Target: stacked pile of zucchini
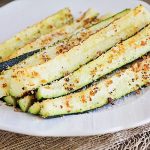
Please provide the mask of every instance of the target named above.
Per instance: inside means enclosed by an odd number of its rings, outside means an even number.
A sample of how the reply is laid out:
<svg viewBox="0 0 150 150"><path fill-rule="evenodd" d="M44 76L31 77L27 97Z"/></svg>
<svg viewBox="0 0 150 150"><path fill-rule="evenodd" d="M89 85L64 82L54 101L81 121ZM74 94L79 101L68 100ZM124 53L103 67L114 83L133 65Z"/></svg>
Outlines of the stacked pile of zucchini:
<svg viewBox="0 0 150 150"><path fill-rule="evenodd" d="M104 17L99 17L99 13L91 9L87 10L80 18L74 21L70 10L66 8L49 17L37 24L19 33L14 37L0 45L0 98L5 101L7 105L18 107L24 112L28 112L32 114L39 115L45 118L85 112L102 106L115 100L144 86L149 85L150 81L150 13L141 5L133 9L127 9L114 15L107 15Z"/></svg>

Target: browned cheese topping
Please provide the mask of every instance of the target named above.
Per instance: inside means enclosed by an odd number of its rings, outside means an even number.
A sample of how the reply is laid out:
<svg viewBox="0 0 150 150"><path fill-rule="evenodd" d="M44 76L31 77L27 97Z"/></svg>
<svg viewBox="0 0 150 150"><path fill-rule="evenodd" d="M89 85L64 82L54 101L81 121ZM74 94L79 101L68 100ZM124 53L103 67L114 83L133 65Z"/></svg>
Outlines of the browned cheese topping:
<svg viewBox="0 0 150 150"><path fill-rule="evenodd" d="M7 84L5 83L3 84L2 85L3 88L7 87Z"/></svg>
<svg viewBox="0 0 150 150"><path fill-rule="evenodd" d="M85 95L82 95L81 97L81 101L82 103L86 103L86 99Z"/></svg>
<svg viewBox="0 0 150 150"><path fill-rule="evenodd" d="M110 79L109 79L107 80L106 81L106 85L107 87L113 83L114 82Z"/></svg>

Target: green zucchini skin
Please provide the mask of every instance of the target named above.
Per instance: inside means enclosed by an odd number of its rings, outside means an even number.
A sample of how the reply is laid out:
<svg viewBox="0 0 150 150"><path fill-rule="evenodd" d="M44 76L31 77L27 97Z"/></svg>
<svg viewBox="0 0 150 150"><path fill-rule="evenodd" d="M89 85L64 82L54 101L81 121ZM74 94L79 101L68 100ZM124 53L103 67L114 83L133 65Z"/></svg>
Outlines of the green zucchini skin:
<svg viewBox="0 0 150 150"><path fill-rule="evenodd" d="M17 99L11 96L7 96L2 99L6 102L6 104L9 106L15 106L13 107L19 106L19 108L20 108L22 112L27 112L29 108L35 101L35 97L33 95L29 95L22 98L18 99Z"/></svg>
<svg viewBox="0 0 150 150"><path fill-rule="evenodd" d="M102 30L91 36L89 38L79 45L73 48L68 52L58 56L51 60L43 64L38 66L21 69L14 71L12 76L13 76L10 81L9 91L10 95L14 96L15 97L20 97L24 95L25 93L35 89L42 85L49 83L55 80L65 76L68 73L70 73L77 69L82 65L90 61L96 57L98 57L98 54L106 51L121 41L126 39L132 36L133 35L148 24L150 23L150 15L148 11L142 6L140 5L126 15L119 19L115 21L111 24ZM76 61L72 61L75 57ZM49 70L47 69L50 68Z"/></svg>
<svg viewBox="0 0 150 150"><path fill-rule="evenodd" d="M95 18L100 14L92 9L89 9L84 13L79 21L79 19L71 23L71 24L68 24L61 27L51 32L51 33L42 36L36 40L26 45L17 51L14 52L14 53L5 59L5 62L7 60L8 64L10 59L16 58L16 60L14 60L13 64L17 64L23 60L27 58L26 55L28 55L28 54L34 54L34 51L35 53L41 51L45 49L45 47L56 45L57 43L59 43L64 40L65 38L69 38L73 34L74 31L79 30L80 28L87 28L97 23L100 21L100 19L96 19L96 21L95 21ZM22 59L19 59L19 56L22 56ZM18 59L16 57L18 57Z"/></svg>
<svg viewBox="0 0 150 150"><path fill-rule="evenodd" d="M50 16L38 23L30 27L29 27L22 31L18 33L14 36L8 40L0 44L0 62L5 61L7 60L5 59L14 52L25 45L33 41L38 38L42 35L49 33L55 29L59 28L66 24L70 24L73 20L73 17L69 9L67 8L65 8L56 13L51 16Z"/></svg>
<svg viewBox="0 0 150 150"><path fill-rule="evenodd" d="M114 74L113 74L106 79L99 81L94 85L90 87L83 91L72 94L54 99L47 99L47 100L40 103L39 102L32 105L29 109L29 113L34 114L39 114L43 117L45 118L71 114L81 113L101 107L108 103L109 103L110 99L113 100L119 99L123 96L132 92L149 83L150 83L150 58L148 55L147 58L145 58L141 61L135 63L131 65L126 69L122 69L118 72Z"/></svg>
<svg viewBox="0 0 150 150"><path fill-rule="evenodd" d="M17 103L17 102L16 98L15 98L11 96L8 96L3 98L6 103L8 106L12 106L16 107Z"/></svg>
<svg viewBox="0 0 150 150"><path fill-rule="evenodd" d="M90 27L89 30L89 32L93 32L94 33L100 30L101 29L102 29L110 24L114 21L121 18L122 17L128 14L131 10L132 9L126 9L118 13L114 14L114 15L107 18L106 18L99 23L95 24L95 25Z"/></svg>
<svg viewBox="0 0 150 150"><path fill-rule="evenodd" d="M18 103L20 108L23 112L27 112L29 108L33 103L35 98L33 97L35 96L29 95L27 96L25 96L25 97L18 100Z"/></svg>
<svg viewBox="0 0 150 150"><path fill-rule="evenodd" d="M135 60L149 52L150 52L150 25L149 25L139 32L134 36L123 42L114 47L93 61L83 66L78 70L67 76L63 78L58 81L53 82L52 84L40 87L37 92L37 99L48 98L53 98L68 94L85 86L113 71L114 70Z"/></svg>
<svg viewBox="0 0 150 150"><path fill-rule="evenodd" d="M0 72L1 72L8 69L13 66L19 63L29 57L41 51L40 50L39 48L38 50L37 50L30 52L26 53L15 58L9 59L11 60L5 61L0 63Z"/></svg>

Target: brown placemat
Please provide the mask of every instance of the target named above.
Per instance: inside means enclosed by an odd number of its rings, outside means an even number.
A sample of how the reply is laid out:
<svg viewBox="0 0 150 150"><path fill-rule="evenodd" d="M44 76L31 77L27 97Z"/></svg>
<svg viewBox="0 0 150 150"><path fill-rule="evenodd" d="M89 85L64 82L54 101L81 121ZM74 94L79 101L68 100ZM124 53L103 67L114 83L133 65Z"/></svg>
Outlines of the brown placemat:
<svg viewBox="0 0 150 150"><path fill-rule="evenodd" d="M99 136L84 137L80 137L54 138L50 138L46 137L46 138L41 137L37 137L22 135L8 132L0 130L0 150L30 150L28 149L37 150L92 150L124 150L150 150L150 124L149 124L136 128L118 132L113 134L107 134ZM0 0L0 6L1 6L13 0ZM150 0L144 0L146 1L150 3Z"/></svg>
<svg viewBox="0 0 150 150"><path fill-rule="evenodd" d="M0 131L0 150L30 150L28 149L37 150L92 150L124 150L150 150L150 124L147 124L147 125L140 127L128 130L122 131L112 134L107 134L99 136L83 137L71 137L63 138L35 137L17 134L4 131Z"/></svg>
<svg viewBox="0 0 150 150"><path fill-rule="evenodd" d="M14 0L0 0L0 7L7 4L8 3Z"/></svg>

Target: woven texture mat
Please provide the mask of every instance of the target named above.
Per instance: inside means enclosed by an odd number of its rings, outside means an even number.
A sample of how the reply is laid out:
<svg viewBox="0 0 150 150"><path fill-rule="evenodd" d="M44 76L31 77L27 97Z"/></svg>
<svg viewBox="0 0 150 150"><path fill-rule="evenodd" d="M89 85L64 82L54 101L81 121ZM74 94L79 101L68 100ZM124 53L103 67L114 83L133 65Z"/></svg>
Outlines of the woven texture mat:
<svg viewBox="0 0 150 150"><path fill-rule="evenodd" d="M0 131L0 150L30 150L28 149L35 150L92 150L143 150L150 150L150 124L147 124L147 125L133 129L118 132L113 134L109 134L98 136L84 137L64 138L47 138L35 137L17 134L4 131ZM12 0L0 0L0 6L1 6L10 1ZM146 1L150 3L150 0L144 0Z"/></svg>
<svg viewBox="0 0 150 150"><path fill-rule="evenodd" d="M30 150L28 149L37 150L92 150L124 150L122 149L129 150L150 150L150 124L144 126L133 129L122 131L112 134L108 134L99 136L83 137L63 138L45 138L28 136L2 131L0 131L0 150Z"/></svg>

